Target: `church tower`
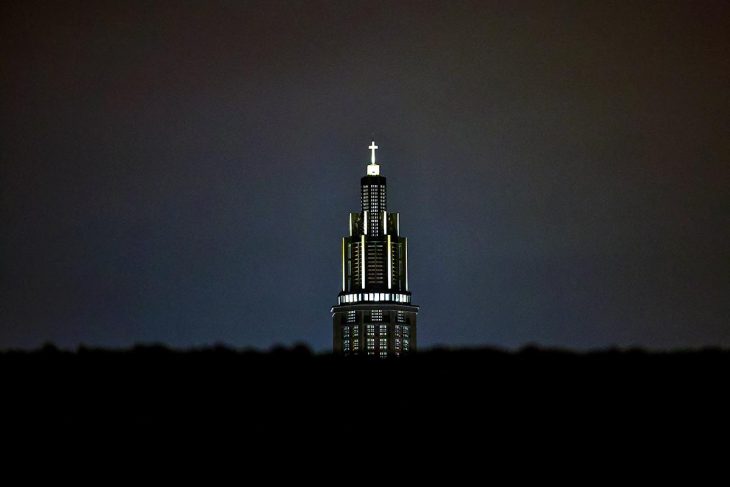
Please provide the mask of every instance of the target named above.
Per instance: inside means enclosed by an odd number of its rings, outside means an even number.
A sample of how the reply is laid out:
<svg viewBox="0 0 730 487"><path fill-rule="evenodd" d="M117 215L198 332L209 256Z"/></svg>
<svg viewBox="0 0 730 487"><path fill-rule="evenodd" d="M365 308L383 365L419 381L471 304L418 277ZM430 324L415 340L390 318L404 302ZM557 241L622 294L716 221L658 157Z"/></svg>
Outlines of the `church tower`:
<svg viewBox="0 0 730 487"><path fill-rule="evenodd" d="M373 140L369 148L371 152L371 160L365 176L361 178L361 212L349 214L349 235L342 238L342 262L341 291L338 296L336 305L331 308L333 320L333 349L335 353L347 355L364 355L381 357L398 356L415 351L417 342L416 319L419 307L412 304L408 278L408 243L406 238L401 236L399 214L387 212L386 178L380 175L380 168L375 159L375 152L378 147Z"/></svg>

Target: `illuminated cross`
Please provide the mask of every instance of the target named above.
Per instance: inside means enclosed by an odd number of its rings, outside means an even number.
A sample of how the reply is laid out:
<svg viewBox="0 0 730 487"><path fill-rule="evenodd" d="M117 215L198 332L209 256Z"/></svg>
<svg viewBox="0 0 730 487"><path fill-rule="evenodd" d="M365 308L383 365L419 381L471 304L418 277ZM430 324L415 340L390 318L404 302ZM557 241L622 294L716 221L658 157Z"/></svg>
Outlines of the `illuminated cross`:
<svg viewBox="0 0 730 487"><path fill-rule="evenodd" d="M371 144L368 148L371 149L371 164L375 164L375 150L379 149L378 148L378 147L373 140Z"/></svg>

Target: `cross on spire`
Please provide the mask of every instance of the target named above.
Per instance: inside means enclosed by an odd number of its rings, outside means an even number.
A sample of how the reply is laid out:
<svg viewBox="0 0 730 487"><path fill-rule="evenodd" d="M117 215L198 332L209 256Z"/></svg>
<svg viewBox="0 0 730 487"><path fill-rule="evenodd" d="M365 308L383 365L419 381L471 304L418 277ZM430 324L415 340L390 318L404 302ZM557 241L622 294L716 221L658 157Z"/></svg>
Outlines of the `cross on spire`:
<svg viewBox="0 0 730 487"><path fill-rule="evenodd" d="M375 152L378 148L378 147L373 140L370 146L368 147L371 151L371 164L375 164Z"/></svg>

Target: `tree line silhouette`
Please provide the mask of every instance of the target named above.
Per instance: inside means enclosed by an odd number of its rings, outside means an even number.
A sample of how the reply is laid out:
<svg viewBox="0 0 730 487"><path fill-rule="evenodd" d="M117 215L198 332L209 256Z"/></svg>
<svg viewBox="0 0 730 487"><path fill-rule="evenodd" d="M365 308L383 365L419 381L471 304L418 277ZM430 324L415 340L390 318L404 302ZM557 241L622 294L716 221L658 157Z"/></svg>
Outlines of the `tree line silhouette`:
<svg viewBox="0 0 730 487"><path fill-rule="evenodd" d="M709 348L695 351L651 352L640 350L608 350L582 353L529 347L513 352L494 349L434 350L386 360L312 353L306 346L278 347L268 351L240 351L221 346L183 351L157 346L138 346L128 350L107 350L82 347L72 353L48 345L36 351L0 351L6 418L71 428L92 428L102 423L105 428L219 428L234 425L260 437L292 432L305 435L330 434L372 438L405 435L502 435L526 429L556 433L566 428L608 433L618 428L711 427L729 411L726 391L730 351Z"/></svg>

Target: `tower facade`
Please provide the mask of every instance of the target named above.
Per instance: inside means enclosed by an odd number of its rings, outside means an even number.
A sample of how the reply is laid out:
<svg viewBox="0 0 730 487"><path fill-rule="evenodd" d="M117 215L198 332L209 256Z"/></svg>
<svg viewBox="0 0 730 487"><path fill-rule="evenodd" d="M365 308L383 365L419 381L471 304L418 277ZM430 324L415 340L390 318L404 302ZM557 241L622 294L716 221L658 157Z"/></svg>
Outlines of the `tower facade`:
<svg viewBox="0 0 730 487"><path fill-rule="evenodd" d="M380 169L375 160L375 152L378 148L373 141L370 147L371 161L361 182L361 212L349 214L349 235L344 237L341 244L342 260L341 290L337 298L337 303L331 310L333 321L333 349L335 353L347 355L366 355L380 357L399 356L416 350L417 340L416 320L419 307L412 304L408 278L408 243L406 238L401 236L399 214L387 212L387 193L386 178L380 175Z"/></svg>

